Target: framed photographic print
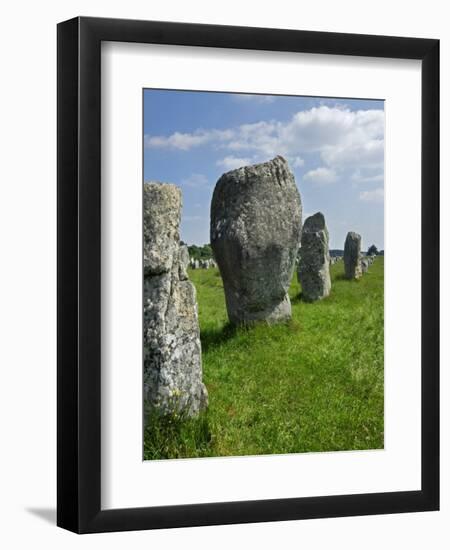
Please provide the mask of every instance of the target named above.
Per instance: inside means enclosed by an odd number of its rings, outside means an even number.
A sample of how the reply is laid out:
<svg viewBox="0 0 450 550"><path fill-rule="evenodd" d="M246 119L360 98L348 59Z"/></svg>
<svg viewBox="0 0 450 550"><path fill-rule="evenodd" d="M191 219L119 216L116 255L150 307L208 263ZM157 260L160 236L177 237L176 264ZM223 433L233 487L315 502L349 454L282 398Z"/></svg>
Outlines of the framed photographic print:
<svg viewBox="0 0 450 550"><path fill-rule="evenodd" d="M58 526L80 533L436 510L439 505L439 40L81 17L58 24Z"/></svg>

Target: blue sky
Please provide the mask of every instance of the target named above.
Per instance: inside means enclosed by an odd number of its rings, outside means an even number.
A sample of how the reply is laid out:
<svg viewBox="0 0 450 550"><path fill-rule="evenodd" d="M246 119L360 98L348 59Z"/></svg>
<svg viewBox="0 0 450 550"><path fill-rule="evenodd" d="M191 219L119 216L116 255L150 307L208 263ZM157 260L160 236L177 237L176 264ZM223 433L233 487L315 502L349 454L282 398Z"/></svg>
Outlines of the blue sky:
<svg viewBox="0 0 450 550"><path fill-rule="evenodd" d="M189 244L203 244L209 242L209 217L211 196L216 182L224 172L248 164L267 161L280 154L286 158L295 176L302 200L304 218L320 210L325 216L330 235L330 247L342 249L347 231L356 231L362 235L363 249L374 243L379 249L384 249L384 101L374 100L335 99L292 96L278 96L158 90L144 90L144 181L155 180L174 183L181 187L183 195L181 238Z"/></svg>

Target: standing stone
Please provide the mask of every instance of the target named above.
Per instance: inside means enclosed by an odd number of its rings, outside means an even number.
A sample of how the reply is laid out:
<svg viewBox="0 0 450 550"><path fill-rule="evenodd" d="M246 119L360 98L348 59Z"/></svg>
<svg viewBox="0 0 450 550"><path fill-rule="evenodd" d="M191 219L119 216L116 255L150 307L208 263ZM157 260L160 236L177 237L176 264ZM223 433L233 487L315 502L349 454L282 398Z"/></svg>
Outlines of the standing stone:
<svg viewBox="0 0 450 550"><path fill-rule="evenodd" d="M188 416L194 415L207 406L207 392L202 380L201 348L195 288L188 278L186 268L189 256L179 244L179 230L181 207L181 190L174 185L156 182L151 182L144 185L144 326L144 394L147 412L157 409L163 414L182 413Z"/></svg>
<svg viewBox="0 0 450 550"><path fill-rule="evenodd" d="M367 272L368 272L368 267L369 269L370 262L368 258L362 258L361 261L361 270L363 274Z"/></svg>
<svg viewBox="0 0 450 550"><path fill-rule="evenodd" d="M318 212L312 216L308 217L303 226L301 241L301 246L302 254L298 269L298 279L302 287L302 298L306 301L310 302L322 299L329 295L331 290L329 245L329 236L324 217L322 213Z"/></svg>
<svg viewBox="0 0 450 550"><path fill-rule="evenodd" d="M241 168L223 174L216 184L212 198L210 231L212 248L223 280L228 316L231 323L237 325L265 321L271 324L291 319L291 304L287 293L292 277L301 234L301 201L294 177L285 159L278 156L271 161Z"/></svg>
<svg viewBox="0 0 450 550"><path fill-rule="evenodd" d="M362 274L361 261L361 236L354 232L349 232L347 235L344 248L344 255L345 277L348 279L356 279L360 278Z"/></svg>
<svg viewBox="0 0 450 550"><path fill-rule="evenodd" d="M188 280L187 268L190 264L189 252L187 245L180 245L179 250L179 276L180 280Z"/></svg>

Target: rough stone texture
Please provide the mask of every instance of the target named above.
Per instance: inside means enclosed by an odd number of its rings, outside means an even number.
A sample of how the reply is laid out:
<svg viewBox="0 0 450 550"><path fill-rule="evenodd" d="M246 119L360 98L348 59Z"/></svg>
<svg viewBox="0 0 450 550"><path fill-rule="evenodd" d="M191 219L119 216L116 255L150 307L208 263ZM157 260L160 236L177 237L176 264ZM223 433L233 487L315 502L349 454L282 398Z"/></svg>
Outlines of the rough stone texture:
<svg viewBox="0 0 450 550"><path fill-rule="evenodd" d="M361 270L363 274L367 272L370 264L370 260L367 258L362 258L361 261Z"/></svg>
<svg viewBox="0 0 450 550"><path fill-rule="evenodd" d="M202 380L201 349L195 287L188 279L186 268L189 256L179 244L179 229L181 206L181 190L174 185L154 182L144 184L144 393L147 413L157 409L163 414L182 413L191 416L196 414L207 405L207 392Z"/></svg>
<svg viewBox="0 0 450 550"><path fill-rule="evenodd" d="M188 268L190 261L189 253L187 245L181 245L179 248L179 276L180 280L188 280L187 268Z"/></svg>
<svg viewBox="0 0 450 550"><path fill-rule="evenodd" d="M179 251L179 228L181 208L181 191L173 185L156 182L150 182L144 185L143 210L143 218L144 276L151 275L156 275L169 272Z"/></svg>
<svg viewBox="0 0 450 550"><path fill-rule="evenodd" d="M298 278L302 288L302 297L305 301L312 302L326 297L330 294L331 288L331 283L329 267L331 262L329 252L329 234L325 223L325 219L322 213L318 212L312 216L308 217L303 226L301 241L301 258L298 269Z"/></svg>
<svg viewBox="0 0 450 550"><path fill-rule="evenodd" d="M354 232L349 232L347 235L344 248L345 277L349 279L356 279L360 278L362 274L361 259L361 236Z"/></svg>
<svg viewBox="0 0 450 550"><path fill-rule="evenodd" d="M291 319L291 305L287 293L292 277L301 235L301 201L294 177L285 159L278 156L271 161L241 168L223 174L216 184L211 205L211 245L223 280L227 309L230 322L237 325L263 321L273 323Z"/></svg>

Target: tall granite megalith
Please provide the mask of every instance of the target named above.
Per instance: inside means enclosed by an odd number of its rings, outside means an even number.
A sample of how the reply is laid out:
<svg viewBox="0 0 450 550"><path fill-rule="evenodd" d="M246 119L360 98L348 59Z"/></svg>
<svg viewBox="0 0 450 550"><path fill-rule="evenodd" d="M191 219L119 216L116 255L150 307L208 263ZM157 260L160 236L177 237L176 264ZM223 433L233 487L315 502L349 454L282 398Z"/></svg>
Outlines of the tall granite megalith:
<svg viewBox="0 0 450 550"><path fill-rule="evenodd" d="M329 243L329 234L325 223L325 219L322 213L318 212L312 216L308 217L303 225L301 241L301 255L298 270L298 278L302 288L302 298L306 301L312 302L327 297L331 291Z"/></svg>
<svg viewBox="0 0 450 550"><path fill-rule="evenodd" d="M181 413L191 417L207 406L207 392L202 380L201 348L195 287L188 279L186 268L188 257L185 250L180 246L179 229L182 202L181 191L175 185L150 181L144 185L143 217L144 239L144 392L146 410L150 413L156 409L162 414Z"/></svg>
<svg viewBox="0 0 450 550"><path fill-rule="evenodd" d="M237 325L264 321L270 324L291 319L291 305L287 292L291 281L300 240L302 211L300 195L293 175L285 159L278 156L271 161L241 168L223 174L216 184L212 198L210 229L211 245L223 280L228 316L231 323Z"/></svg>
<svg viewBox="0 0 450 550"><path fill-rule="evenodd" d="M346 237L344 249L344 255L345 277L348 279L356 279L360 278L362 274L361 257L361 236L354 232L349 232Z"/></svg>

